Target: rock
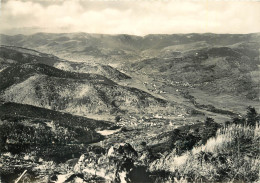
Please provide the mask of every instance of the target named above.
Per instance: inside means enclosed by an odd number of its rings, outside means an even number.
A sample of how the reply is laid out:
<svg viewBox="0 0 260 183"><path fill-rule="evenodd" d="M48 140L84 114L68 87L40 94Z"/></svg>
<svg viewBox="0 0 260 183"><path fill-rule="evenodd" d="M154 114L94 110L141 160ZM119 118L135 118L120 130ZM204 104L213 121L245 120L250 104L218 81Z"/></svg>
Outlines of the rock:
<svg viewBox="0 0 260 183"><path fill-rule="evenodd" d="M50 178L51 181L57 181L58 179L57 175L55 174L54 176L53 174Z"/></svg>
<svg viewBox="0 0 260 183"><path fill-rule="evenodd" d="M122 143L120 144L116 144L108 149L105 154L101 153L96 153L94 149L89 148L87 153L83 154L79 159L77 163L74 167L74 172L77 173L83 174L88 177L91 175L92 177L95 176L102 177L108 181L123 182L130 182L129 176L129 172L133 170L134 166L134 162L138 159L138 154L130 144L126 143Z"/></svg>

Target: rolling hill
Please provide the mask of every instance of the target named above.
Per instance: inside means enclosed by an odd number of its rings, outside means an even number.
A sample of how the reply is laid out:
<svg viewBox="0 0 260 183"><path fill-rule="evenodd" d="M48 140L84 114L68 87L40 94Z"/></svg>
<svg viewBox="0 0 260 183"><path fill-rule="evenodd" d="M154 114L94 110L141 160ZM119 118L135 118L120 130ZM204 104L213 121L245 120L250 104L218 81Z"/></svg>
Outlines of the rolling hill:
<svg viewBox="0 0 260 183"><path fill-rule="evenodd" d="M169 83L185 83L188 87L196 88L216 94L227 93L237 95L243 95L243 96L253 100L258 100L258 83L254 81L251 75L253 72L258 71L258 66L260 62L256 53L254 55L248 56L241 53L228 47L220 47L218 48L195 50L183 56L176 58L166 58L168 59L156 58L148 59L135 63L131 64L130 68L134 71L139 71L158 79L159 78L166 81Z"/></svg>
<svg viewBox="0 0 260 183"><path fill-rule="evenodd" d="M114 80L119 80L130 79L130 77L125 74L122 73L116 69L108 65L96 64L91 64L79 62L70 62L66 60L62 59L59 58L53 55L49 54L42 53L34 50L20 47L8 46L1 46L0 49L0 62L1 64L0 69L3 69L15 63L39 63L55 67L56 68L74 72L99 74Z"/></svg>

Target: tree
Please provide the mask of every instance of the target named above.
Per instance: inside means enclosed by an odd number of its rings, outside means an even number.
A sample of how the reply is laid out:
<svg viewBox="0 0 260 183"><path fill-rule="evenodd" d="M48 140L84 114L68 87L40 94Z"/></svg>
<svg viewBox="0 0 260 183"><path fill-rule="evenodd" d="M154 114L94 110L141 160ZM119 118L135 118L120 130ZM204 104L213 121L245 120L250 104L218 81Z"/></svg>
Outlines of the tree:
<svg viewBox="0 0 260 183"><path fill-rule="evenodd" d="M215 123L214 119L209 117L207 117L205 121L205 125L208 126L209 126Z"/></svg>
<svg viewBox="0 0 260 183"><path fill-rule="evenodd" d="M116 122L120 122L121 121L121 117L120 116L116 116L115 119Z"/></svg>
<svg viewBox="0 0 260 183"><path fill-rule="evenodd" d="M257 113L254 107L249 106L247 109L246 120L246 124L250 126L255 126L258 122L259 124L260 117Z"/></svg>

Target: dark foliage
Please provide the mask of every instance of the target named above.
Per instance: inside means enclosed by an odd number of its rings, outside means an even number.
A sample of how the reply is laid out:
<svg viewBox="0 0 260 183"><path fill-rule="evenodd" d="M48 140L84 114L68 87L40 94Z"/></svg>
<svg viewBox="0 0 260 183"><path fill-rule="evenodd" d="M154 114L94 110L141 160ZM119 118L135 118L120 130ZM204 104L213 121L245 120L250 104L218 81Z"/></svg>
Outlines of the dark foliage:
<svg viewBox="0 0 260 183"><path fill-rule="evenodd" d="M254 108L250 106L247 108L246 121L246 125L251 126L256 126L254 125L259 124L260 121L260 117L257 113L255 109L256 108Z"/></svg>
<svg viewBox="0 0 260 183"><path fill-rule="evenodd" d="M71 128L78 127L86 127L90 129L94 129L99 128L103 129L111 126L111 123L107 121L100 121L84 117L71 115L71 114L55 111L43 108L32 106L30 105L8 102L1 105L0 106L0 119L5 120L3 119L8 119L16 117L20 118L21 117L38 118L42 119L51 120L60 125L63 126Z"/></svg>
<svg viewBox="0 0 260 183"><path fill-rule="evenodd" d="M237 117L233 118L232 123L231 122L227 123L226 121L226 125L229 125L233 123L234 124L240 125L253 126L257 126L255 125L260 124L260 116L257 112L254 107L249 106L247 109L247 113L246 113L245 117Z"/></svg>

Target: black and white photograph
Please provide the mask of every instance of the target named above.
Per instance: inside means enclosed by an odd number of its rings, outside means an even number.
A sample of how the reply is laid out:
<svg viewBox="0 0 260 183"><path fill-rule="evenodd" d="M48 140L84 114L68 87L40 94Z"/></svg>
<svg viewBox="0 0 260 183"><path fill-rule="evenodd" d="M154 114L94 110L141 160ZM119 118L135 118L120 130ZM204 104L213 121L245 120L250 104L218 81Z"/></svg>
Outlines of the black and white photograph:
<svg viewBox="0 0 260 183"><path fill-rule="evenodd" d="M0 183L233 183L260 183L260 1L256 0L27 0L0 0Z"/></svg>

